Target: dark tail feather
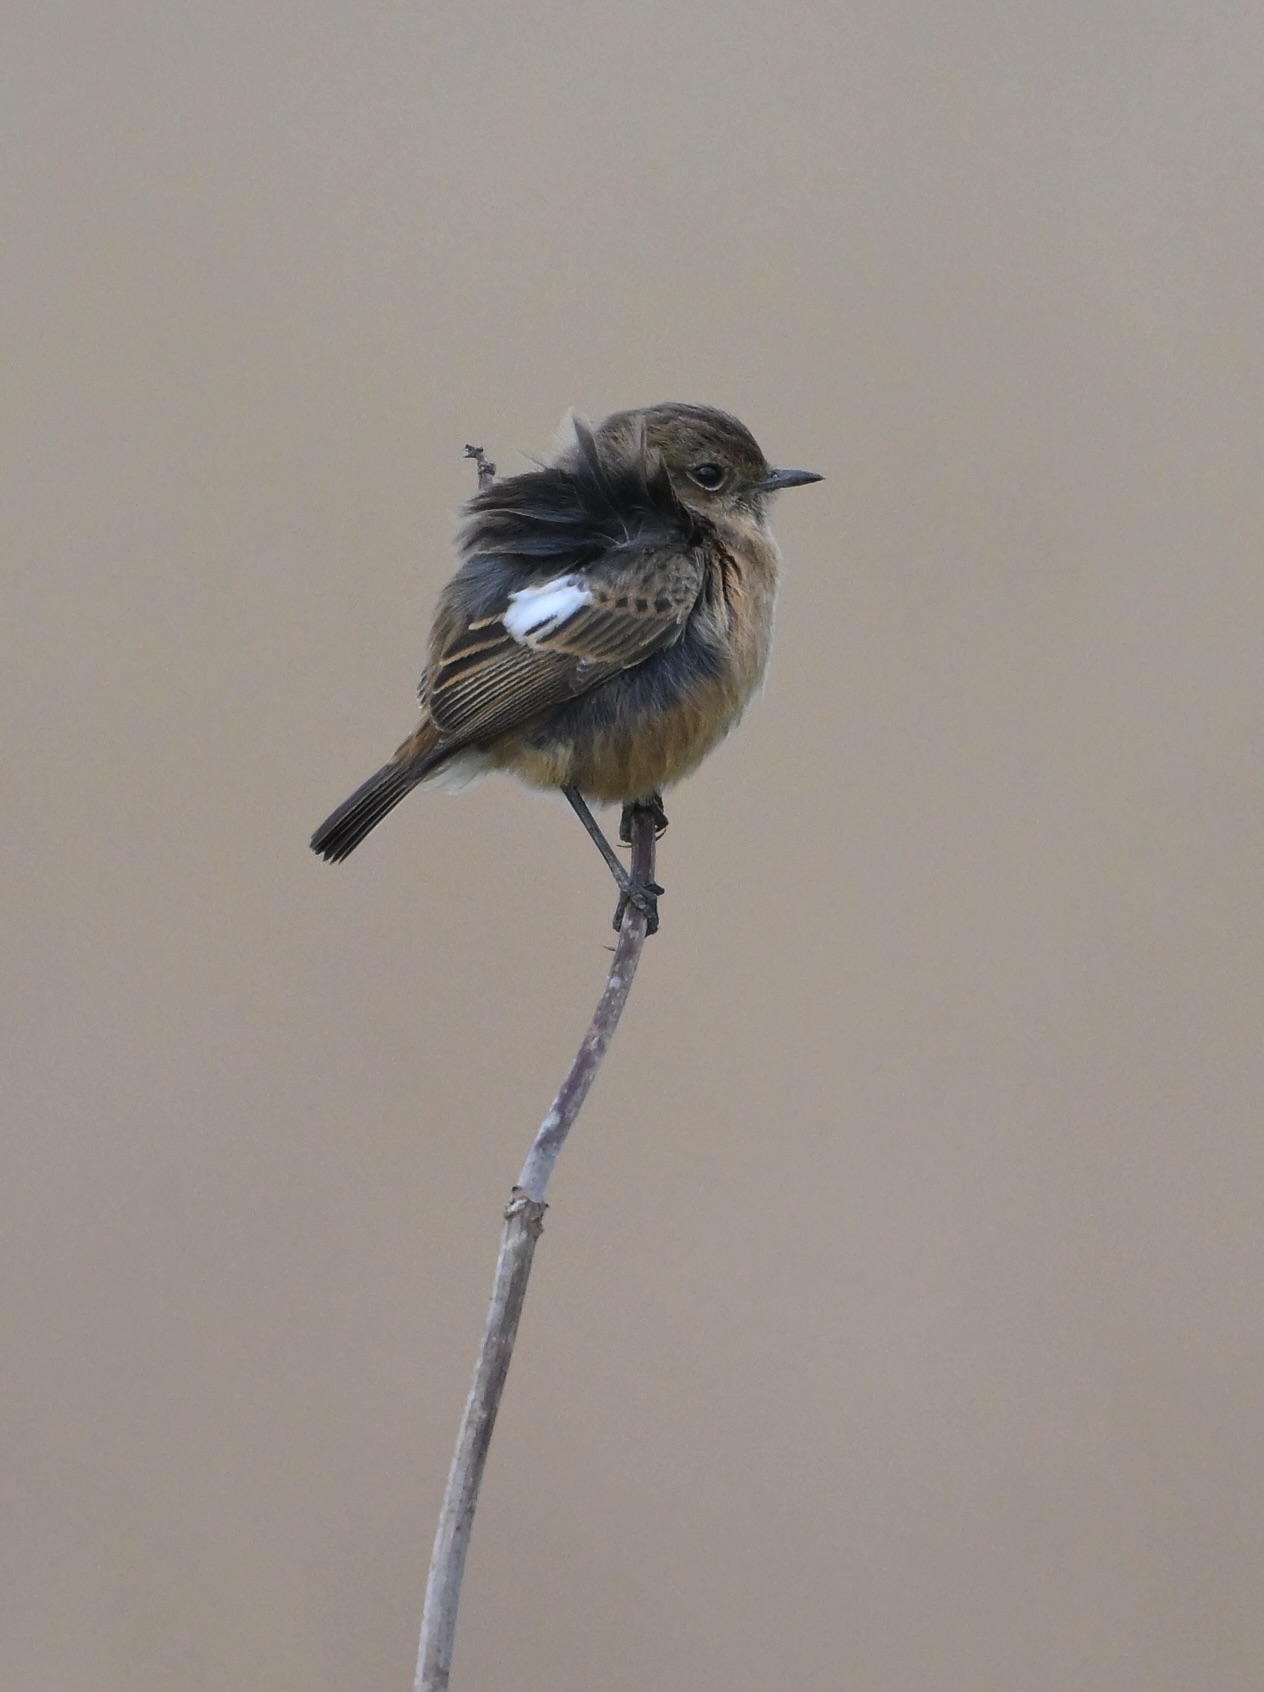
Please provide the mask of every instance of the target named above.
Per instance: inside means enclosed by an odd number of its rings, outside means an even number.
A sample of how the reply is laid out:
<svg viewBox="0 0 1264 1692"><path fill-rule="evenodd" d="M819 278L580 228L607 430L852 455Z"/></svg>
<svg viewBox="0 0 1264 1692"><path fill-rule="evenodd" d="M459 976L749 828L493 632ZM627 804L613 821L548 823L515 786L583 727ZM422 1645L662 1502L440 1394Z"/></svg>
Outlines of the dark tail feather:
<svg viewBox="0 0 1264 1692"><path fill-rule="evenodd" d="M311 840L311 848L327 861L338 862L344 860L367 835L445 756L432 745L423 756L392 760L364 783L321 824Z"/></svg>

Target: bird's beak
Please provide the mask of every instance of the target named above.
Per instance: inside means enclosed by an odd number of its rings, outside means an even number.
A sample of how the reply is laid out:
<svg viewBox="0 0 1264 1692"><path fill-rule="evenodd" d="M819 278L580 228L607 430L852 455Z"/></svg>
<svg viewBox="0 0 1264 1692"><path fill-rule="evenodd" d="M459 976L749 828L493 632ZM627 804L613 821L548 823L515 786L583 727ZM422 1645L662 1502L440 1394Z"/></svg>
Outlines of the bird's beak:
<svg viewBox="0 0 1264 1692"><path fill-rule="evenodd" d="M772 470L758 485L759 491L771 493L794 487L818 482L824 479L821 474L799 469L781 468Z"/></svg>

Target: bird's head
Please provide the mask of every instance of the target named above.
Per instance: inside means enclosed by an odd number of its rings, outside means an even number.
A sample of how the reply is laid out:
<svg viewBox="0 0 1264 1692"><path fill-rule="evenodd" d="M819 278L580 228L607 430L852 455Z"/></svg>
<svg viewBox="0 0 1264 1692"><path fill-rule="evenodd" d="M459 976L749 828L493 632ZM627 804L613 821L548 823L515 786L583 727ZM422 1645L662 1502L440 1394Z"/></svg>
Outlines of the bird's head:
<svg viewBox="0 0 1264 1692"><path fill-rule="evenodd" d="M601 455L621 456L641 450L649 463L659 463L666 471L678 500L691 510L711 519L724 516L763 518L768 497L780 490L822 480L819 473L771 467L750 431L738 419L716 408L672 402L611 414L594 430Z"/></svg>

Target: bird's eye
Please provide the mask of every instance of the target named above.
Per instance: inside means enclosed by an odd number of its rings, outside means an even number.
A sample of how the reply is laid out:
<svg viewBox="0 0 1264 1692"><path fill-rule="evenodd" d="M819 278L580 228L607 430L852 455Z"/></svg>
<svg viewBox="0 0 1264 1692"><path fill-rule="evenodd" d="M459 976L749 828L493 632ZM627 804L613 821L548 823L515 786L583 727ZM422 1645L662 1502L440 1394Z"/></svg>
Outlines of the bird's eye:
<svg viewBox="0 0 1264 1692"><path fill-rule="evenodd" d="M725 473L722 467L712 462L707 462L692 467L689 473L692 479L702 488L709 491L714 491L720 487L725 478Z"/></svg>

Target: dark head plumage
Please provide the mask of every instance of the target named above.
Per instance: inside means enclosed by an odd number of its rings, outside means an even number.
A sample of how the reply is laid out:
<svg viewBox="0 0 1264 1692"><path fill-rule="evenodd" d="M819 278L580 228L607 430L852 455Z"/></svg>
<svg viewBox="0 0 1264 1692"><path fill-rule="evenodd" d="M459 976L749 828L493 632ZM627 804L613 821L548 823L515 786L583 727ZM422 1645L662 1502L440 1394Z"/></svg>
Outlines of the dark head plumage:
<svg viewBox="0 0 1264 1692"><path fill-rule="evenodd" d="M663 467L679 498L691 505L710 506L756 490L770 468L751 432L737 418L715 408L671 402L613 414L599 425L596 436L601 450L616 455L640 451Z"/></svg>
<svg viewBox="0 0 1264 1692"><path fill-rule="evenodd" d="M822 479L816 473L772 468L749 429L734 416L716 408L678 402L669 402L611 415L597 428L598 445L610 444L616 452L634 450L636 441L644 442L642 451L662 464L681 503L705 517L729 514L763 519L767 497L780 489Z"/></svg>

